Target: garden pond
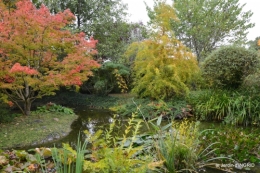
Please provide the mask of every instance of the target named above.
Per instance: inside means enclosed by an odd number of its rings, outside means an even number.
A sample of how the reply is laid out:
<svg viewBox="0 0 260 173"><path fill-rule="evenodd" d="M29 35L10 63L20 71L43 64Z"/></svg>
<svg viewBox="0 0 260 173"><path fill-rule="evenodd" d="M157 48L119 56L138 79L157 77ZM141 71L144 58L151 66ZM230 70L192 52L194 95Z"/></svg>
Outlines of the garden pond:
<svg viewBox="0 0 260 173"><path fill-rule="evenodd" d="M58 147L62 147L62 143L67 143L71 145L71 146L75 146L77 142L79 133L84 135L83 131L87 130L91 133L94 134L98 129L106 130L109 126L114 120L115 119L119 119L120 116L117 116L113 114L110 110L100 109L86 109L78 108L74 110L76 114L79 115L78 119L73 122L71 126L72 129L70 133L64 137L61 138L57 140L54 140L58 134L51 134L47 136L44 142L44 143L39 144L35 143L30 146L28 146L20 148L15 148L17 149L21 149L26 150L38 147L51 147L55 146ZM249 171L240 171L238 170L235 172L240 173L260 173L260 165L254 164L254 167ZM207 168L209 169L203 170L207 173L223 173L223 171L220 171L215 169L211 169ZM200 124L204 128L211 127L212 123L206 123L204 122ZM147 129L144 124L140 130L141 134L147 132ZM117 129L116 127L115 133L120 136L121 133L122 135L123 130L119 128ZM126 125L127 121L128 120L120 119L121 125L121 127L125 125ZM218 166L225 167L231 167L235 165L230 164L232 165L220 165ZM213 125L218 126L218 123ZM169 122L163 122L166 124Z"/></svg>

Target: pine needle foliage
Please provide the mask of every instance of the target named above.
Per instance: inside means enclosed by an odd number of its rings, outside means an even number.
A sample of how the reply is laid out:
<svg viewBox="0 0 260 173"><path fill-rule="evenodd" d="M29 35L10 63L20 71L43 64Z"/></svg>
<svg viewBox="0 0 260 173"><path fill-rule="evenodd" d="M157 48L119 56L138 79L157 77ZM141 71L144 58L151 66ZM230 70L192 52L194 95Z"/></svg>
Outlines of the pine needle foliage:
<svg viewBox="0 0 260 173"><path fill-rule="evenodd" d="M141 97L148 97L156 99L166 99L176 95L184 95L188 93L189 89L189 84L192 80L194 76L199 70L195 56L178 40L174 37L174 33L170 30L169 23L177 20L174 10L164 2L160 2L155 8L155 15L152 23L153 31L150 39L140 42L136 42L130 45L126 53L126 56L131 64L134 72L134 81L133 92L138 94Z"/></svg>

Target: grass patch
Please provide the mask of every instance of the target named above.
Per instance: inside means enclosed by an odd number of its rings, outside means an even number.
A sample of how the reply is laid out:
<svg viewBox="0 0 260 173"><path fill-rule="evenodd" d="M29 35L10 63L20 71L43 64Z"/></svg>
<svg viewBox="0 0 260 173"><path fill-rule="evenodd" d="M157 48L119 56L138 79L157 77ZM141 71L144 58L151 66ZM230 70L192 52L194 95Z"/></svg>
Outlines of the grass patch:
<svg viewBox="0 0 260 173"><path fill-rule="evenodd" d="M50 140L49 136L56 140L57 139L67 134L71 131L71 124L76 118L77 120L77 115L73 114L68 114L52 112L50 113L46 113L36 114L29 116L21 116L17 117L10 123L0 124L0 148L4 149L5 148L15 148L38 143L47 142L46 140Z"/></svg>

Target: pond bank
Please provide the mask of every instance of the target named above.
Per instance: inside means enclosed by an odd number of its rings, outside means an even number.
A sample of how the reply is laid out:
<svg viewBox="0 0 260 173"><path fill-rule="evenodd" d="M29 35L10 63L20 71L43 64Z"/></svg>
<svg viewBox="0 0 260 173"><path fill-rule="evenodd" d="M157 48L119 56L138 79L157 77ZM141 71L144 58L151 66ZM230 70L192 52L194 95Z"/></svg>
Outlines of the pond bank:
<svg viewBox="0 0 260 173"><path fill-rule="evenodd" d="M76 115L68 115L63 113L53 112L49 113L45 112L38 115L26 116L19 116L14 119L9 123L0 123L0 149L13 148L17 149L22 148L28 148L25 146L38 146L42 144L53 144L53 142L57 141L64 137L69 135L71 131L71 127L72 123L76 124L78 116ZM33 105L32 110L36 110L37 107L45 105L49 103L54 103L60 105L71 107L83 107L87 109L93 108L98 109L107 109L112 106L118 105L119 101L122 105L122 101L127 100L127 97L131 96L128 94L122 97L122 93L118 96L104 96L104 97L92 95L83 94L74 92L67 91L65 92L58 92L55 96L51 96L45 97L41 99L36 100ZM74 134L77 136L79 134ZM8 114L5 116L9 116Z"/></svg>
<svg viewBox="0 0 260 173"><path fill-rule="evenodd" d="M72 121L68 121L67 125L71 125L72 131L69 132L68 135L59 140L55 140L56 134L58 133L48 133L44 138L54 140L53 142L49 141L43 145L36 145L36 144L20 148L25 150L41 146L50 147L57 146L55 147L62 148L62 143L66 143L73 147L75 147L79 132L83 133L84 130L88 130L92 135L99 130L106 130L114 120L123 119L120 123L124 128L128 114L124 117L120 113L113 120L113 114L111 111L104 109L106 104L112 106L123 108L121 111L136 112L135 114L141 113L143 115L155 116L164 115L159 112L164 112L173 105L167 103L148 100L141 100L124 97L123 99L114 96L112 97L106 97L101 101L97 101L103 97L98 97L86 95L82 95L80 100L83 102L84 99L87 104L81 104L78 102L75 110L76 114L80 116ZM200 148L212 149L214 151L206 151L209 158L220 157L225 157L236 160L239 163L254 163L256 166L249 171L241 170L241 172L252 173L258 173L259 166L256 165L260 162L259 153L260 155L260 139L259 134L260 132L258 128L250 127L247 128L238 126L225 126L224 124L216 123L201 123L200 127L202 128L199 130L208 129L202 133L198 139L200 142ZM114 136L121 134L124 130L116 128L116 132ZM53 116L49 116L49 120L58 122ZM179 105L180 110L186 104L181 102ZM146 133L147 129L144 130L140 127L140 133ZM40 121L36 119L34 124L40 125ZM61 104L53 99L49 101ZM137 105L140 110L136 113ZM91 108L103 108L101 109L89 109ZM12 124L19 127L19 124ZM227 161L223 163L232 163ZM42 129L42 125L38 128ZM173 107L177 110L178 107ZM165 121L166 124L170 122ZM61 129L64 129L62 125ZM206 171L212 173L212 171ZM215 171L214 173L219 173Z"/></svg>
<svg viewBox="0 0 260 173"><path fill-rule="evenodd" d="M207 147L215 142L219 142L219 144L215 144L212 148L219 148L220 150L216 153L211 157L215 157L219 154L225 156L232 154L236 160L240 160L239 163L253 163L253 161L255 154L249 154L253 152L260 152L253 149L259 147L259 138L257 137L258 131L247 131L247 129L237 128L237 129L224 126L220 124L214 124L213 128L211 123L201 123L201 129L216 129L213 131L211 130L204 132L200 139L202 148ZM84 132L82 131L87 130L92 134L100 130L104 130L108 128L109 124L113 122L113 114L109 110L101 109L100 110L94 109L85 109L82 107L84 109L75 109L76 114L80 116L71 124L72 131L70 131L68 135L63 138L59 140L47 143L43 145L34 145L21 148L24 150L31 149L37 147L43 146L48 147L53 147L54 145L59 148L62 147L61 143L67 143L71 146L75 146L76 144L79 132ZM258 161L255 161L255 165L252 169L247 171L243 170L236 172L251 173L258 173L259 166L257 165ZM208 173L223 173L223 171L211 170L206 169ZM115 129L118 136L124 130L120 129ZM233 147L239 144L239 150ZM121 125L124 126L127 121L123 121ZM145 132L141 127L140 132L141 133ZM122 119L119 115L116 119ZM229 139L231 134L233 139ZM242 145L244 142L245 146ZM240 140L245 139L242 141Z"/></svg>
<svg viewBox="0 0 260 173"><path fill-rule="evenodd" d="M35 145L44 143L62 138L68 134L71 130L71 123L76 120L78 116L74 114L68 114L56 113L50 112L52 113L43 113L35 115L28 116L24 116L16 117L13 122L5 124L0 124L0 149L11 148L22 148L28 145Z"/></svg>

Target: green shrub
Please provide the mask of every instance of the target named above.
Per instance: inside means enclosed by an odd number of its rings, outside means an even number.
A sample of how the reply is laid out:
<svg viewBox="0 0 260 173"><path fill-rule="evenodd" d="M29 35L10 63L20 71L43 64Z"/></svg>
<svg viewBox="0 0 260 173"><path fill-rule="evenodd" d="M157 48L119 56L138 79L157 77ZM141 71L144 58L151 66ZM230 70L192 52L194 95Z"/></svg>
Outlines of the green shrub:
<svg viewBox="0 0 260 173"><path fill-rule="evenodd" d="M254 73L247 76L243 82L242 87L242 89L248 90L252 92L260 92L260 70L259 70Z"/></svg>
<svg viewBox="0 0 260 173"><path fill-rule="evenodd" d="M0 124L3 123L8 123L13 121L15 117L19 116L19 114L12 113L7 107L1 106L0 107Z"/></svg>
<svg viewBox="0 0 260 173"><path fill-rule="evenodd" d="M114 92L120 93L121 91L125 92L127 91L130 78L130 69L122 64L119 64L111 62L104 62L100 68L95 70L94 73L93 77L92 77L86 82L81 86L81 90L80 91L84 93L89 93L93 94L102 95L102 96L107 95L113 91Z"/></svg>
<svg viewBox="0 0 260 173"><path fill-rule="evenodd" d="M134 98L127 100L124 104L111 107L110 106L110 110L114 111L121 115L126 116L130 116L134 111L140 119L141 118L149 119L157 117L161 115L164 115L165 117L174 119L175 117L176 116L182 114L183 109L186 109L187 103L184 101L178 100L174 100L166 102L162 100L139 99L132 99Z"/></svg>
<svg viewBox="0 0 260 173"><path fill-rule="evenodd" d="M230 89L234 88L236 89L240 87L244 80L249 74L253 74L257 67L259 63L259 58L257 52L253 51L250 51L245 48L232 46L228 46L220 48L213 52L207 57L202 66L203 73L204 77L208 80L211 85L220 88L225 88Z"/></svg>
<svg viewBox="0 0 260 173"><path fill-rule="evenodd" d="M48 113L52 112L61 113L70 114L74 114L74 111L70 108L64 107L60 105L56 105L55 103L51 103L51 102L43 106L37 107L37 110L35 112L36 114L41 113Z"/></svg>

